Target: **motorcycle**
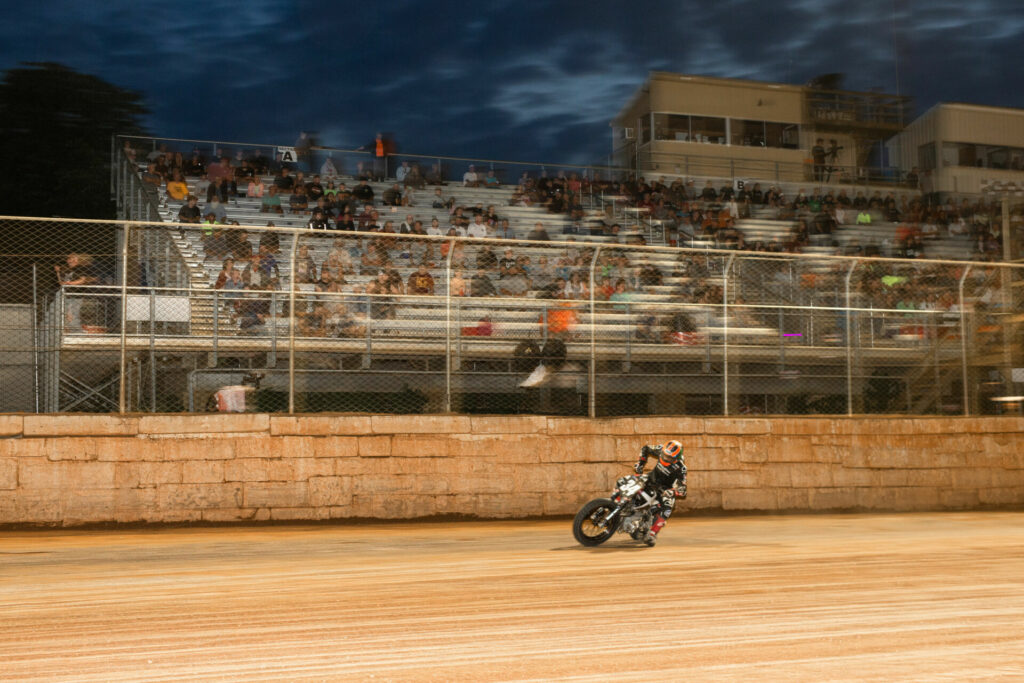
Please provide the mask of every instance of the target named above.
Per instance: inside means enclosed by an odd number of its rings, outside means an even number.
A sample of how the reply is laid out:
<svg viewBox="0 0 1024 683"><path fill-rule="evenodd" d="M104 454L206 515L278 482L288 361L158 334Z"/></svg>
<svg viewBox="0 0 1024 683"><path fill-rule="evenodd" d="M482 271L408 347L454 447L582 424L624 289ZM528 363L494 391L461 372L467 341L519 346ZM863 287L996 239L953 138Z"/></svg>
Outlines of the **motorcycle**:
<svg viewBox="0 0 1024 683"><path fill-rule="evenodd" d="M589 547L597 546L605 542L617 532L627 533L635 540L641 540L646 537L654 520L654 508L658 497L646 490L647 474L637 476L631 475L619 478L611 498L598 498L585 503L575 517L573 524L573 535L581 545Z"/></svg>

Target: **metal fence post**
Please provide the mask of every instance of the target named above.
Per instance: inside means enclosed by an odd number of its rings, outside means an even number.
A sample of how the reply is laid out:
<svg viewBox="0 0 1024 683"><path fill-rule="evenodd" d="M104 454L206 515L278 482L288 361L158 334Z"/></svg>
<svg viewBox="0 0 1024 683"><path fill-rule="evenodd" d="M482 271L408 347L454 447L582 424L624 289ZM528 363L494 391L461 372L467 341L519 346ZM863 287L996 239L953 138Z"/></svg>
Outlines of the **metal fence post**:
<svg viewBox="0 0 1024 683"><path fill-rule="evenodd" d="M449 247L445 262L445 275L446 279L445 296L446 314L445 337L445 413L450 413L452 405L451 380L452 362L452 316L451 263L455 244L455 240L448 240Z"/></svg>
<svg viewBox="0 0 1024 683"><path fill-rule="evenodd" d="M845 333L846 339L847 373L847 416L853 416L853 381L852 352L851 297L850 284L853 273L859 261L855 259L852 263L846 275L844 283L845 287L845 303L846 309L845 313L846 325Z"/></svg>
<svg viewBox="0 0 1024 683"><path fill-rule="evenodd" d="M728 307L729 273L735 259L735 254L730 254L723 272L723 384L723 415L729 415L729 399L730 395L729 386L729 360L728 356L729 346L729 314Z"/></svg>
<svg viewBox="0 0 1024 683"><path fill-rule="evenodd" d="M601 248L599 243L595 249L589 271L590 319L590 349L588 391L589 395L588 406L588 415L592 418L596 417L596 314L595 291L595 270Z"/></svg>
<svg viewBox="0 0 1024 683"><path fill-rule="evenodd" d="M119 390L119 413L124 414L126 410L125 390L126 352L127 312L128 312L127 291L128 265L128 246L130 238L130 225L126 223L123 230L121 282L121 319L120 324L121 328L120 351Z"/></svg>
<svg viewBox="0 0 1024 683"><path fill-rule="evenodd" d="M296 282L295 278L296 268L296 256L298 248L299 231L294 231L293 236L290 260L289 291L289 372L288 407L289 414L295 414L295 336L296 304Z"/></svg>
<svg viewBox="0 0 1024 683"><path fill-rule="evenodd" d="M958 288L958 303L960 315L960 329L962 364L962 386L963 406L964 416L970 416L969 401L968 374L967 347L967 331L966 314L964 302L964 287L966 279L972 267L966 265L959 281Z"/></svg>

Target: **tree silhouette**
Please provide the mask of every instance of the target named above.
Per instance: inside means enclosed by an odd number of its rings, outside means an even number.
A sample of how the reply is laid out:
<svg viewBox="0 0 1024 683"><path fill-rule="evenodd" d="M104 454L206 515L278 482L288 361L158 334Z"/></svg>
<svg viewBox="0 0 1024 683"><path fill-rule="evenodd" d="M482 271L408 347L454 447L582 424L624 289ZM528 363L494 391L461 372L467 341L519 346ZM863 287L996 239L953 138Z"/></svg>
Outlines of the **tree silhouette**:
<svg viewBox="0 0 1024 683"><path fill-rule="evenodd" d="M54 216L89 218L114 218L115 209L110 199L109 172L111 136L115 134L138 134L143 132L139 120L147 112L138 93L120 88L97 77L80 73L62 64L29 62L7 71L0 86L0 140L7 162L0 167L0 181L4 190L0 196L0 212L7 215Z"/></svg>
<svg viewBox="0 0 1024 683"><path fill-rule="evenodd" d="M8 70L0 84L0 145L6 162L0 165L0 215L87 218L116 218L110 191L111 135L142 133L139 118L146 113L139 94L114 86L100 79L54 63L23 63L21 67ZM32 301L32 264L39 266L39 284L44 295L57 287L53 266L73 251L100 257L114 253L117 231L111 226L63 224L45 229L18 221L0 221L0 303Z"/></svg>

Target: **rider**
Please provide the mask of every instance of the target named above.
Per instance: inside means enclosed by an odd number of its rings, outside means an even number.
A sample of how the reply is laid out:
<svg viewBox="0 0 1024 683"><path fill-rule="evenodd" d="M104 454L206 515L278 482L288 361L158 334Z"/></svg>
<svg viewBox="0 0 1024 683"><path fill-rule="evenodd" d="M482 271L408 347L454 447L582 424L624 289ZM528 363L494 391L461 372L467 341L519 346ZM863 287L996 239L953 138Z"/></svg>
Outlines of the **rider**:
<svg viewBox="0 0 1024 683"><path fill-rule="evenodd" d="M658 463L652 470L647 479L646 489L658 498L653 510L657 516L645 540L648 546L654 546L656 537L672 513L677 495L685 500L687 491L686 480L687 469L684 462L682 444L676 440L671 440L663 445L643 446L640 457L634 467L636 473L641 475L650 455L657 457Z"/></svg>

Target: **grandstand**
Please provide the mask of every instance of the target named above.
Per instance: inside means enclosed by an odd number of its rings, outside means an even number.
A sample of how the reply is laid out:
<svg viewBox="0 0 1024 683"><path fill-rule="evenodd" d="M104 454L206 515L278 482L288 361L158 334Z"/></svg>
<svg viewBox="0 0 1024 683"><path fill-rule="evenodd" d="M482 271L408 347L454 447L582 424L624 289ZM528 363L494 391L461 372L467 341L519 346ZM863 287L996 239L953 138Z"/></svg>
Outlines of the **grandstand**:
<svg viewBox="0 0 1024 683"><path fill-rule="evenodd" d="M161 186L145 190L145 149L133 158L118 145L114 185L129 237L112 257L105 284L62 288L51 304L40 390L47 409L203 410L212 393L259 371L263 409L533 412L602 415L622 414L849 413L970 414L994 410L988 396L1012 389L1013 358L1006 350L1019 320L1015 269L968 262L972 241L947 229L928 240L923 259L868 258L898 254L898 226L875 204L870 225L846 219L827 233L792 239L811 218L805 207L743 201L739 219L701 229L680 212L666 217L629 194L629 177L612 178L613 170L577 169L588 183L574 193L578 203L575 217L523 199L522 186L464 187L455 179L442 188L461 208L490 207L510 224L509 238L408 234L396 232L407 216L428 226L436 219L443 234L453 222L450 211L431 205L435 186L409 187L410 206L384 207L379 199L395 181L371 181L381 222L393 220L395 234L308 229L309 212L263 213L260 198L231 195L225 204L228 224L205 226L177 222L182 203ZM540 388L523 387L532 341L541 349L554 339L565 343L565 364ZM244 292L218 286L224 259L231 255L246 277ZM499 263L507 247L528 277L505 279ZM708 219L720 221L728 202L692 200ZM763 184L790 198L814 187L766 180ZM430 293L412 293L410 280L423 264L430 277ZM56 324L72 310L90 311L96 320ZM695 184L736 189L732 179L694 178ZM916 192L896 189L893 202L913 202ZM355 185L354 176L338 174L321 181ZM682 186L683 178L658 177L664 188ZM550 239L530 239L540 221ZM330 270L336 282L319 281L321 270ZM269 170L261 176L268 187L275 181ZM191 192L201 178L186 177Z"/></svg>

